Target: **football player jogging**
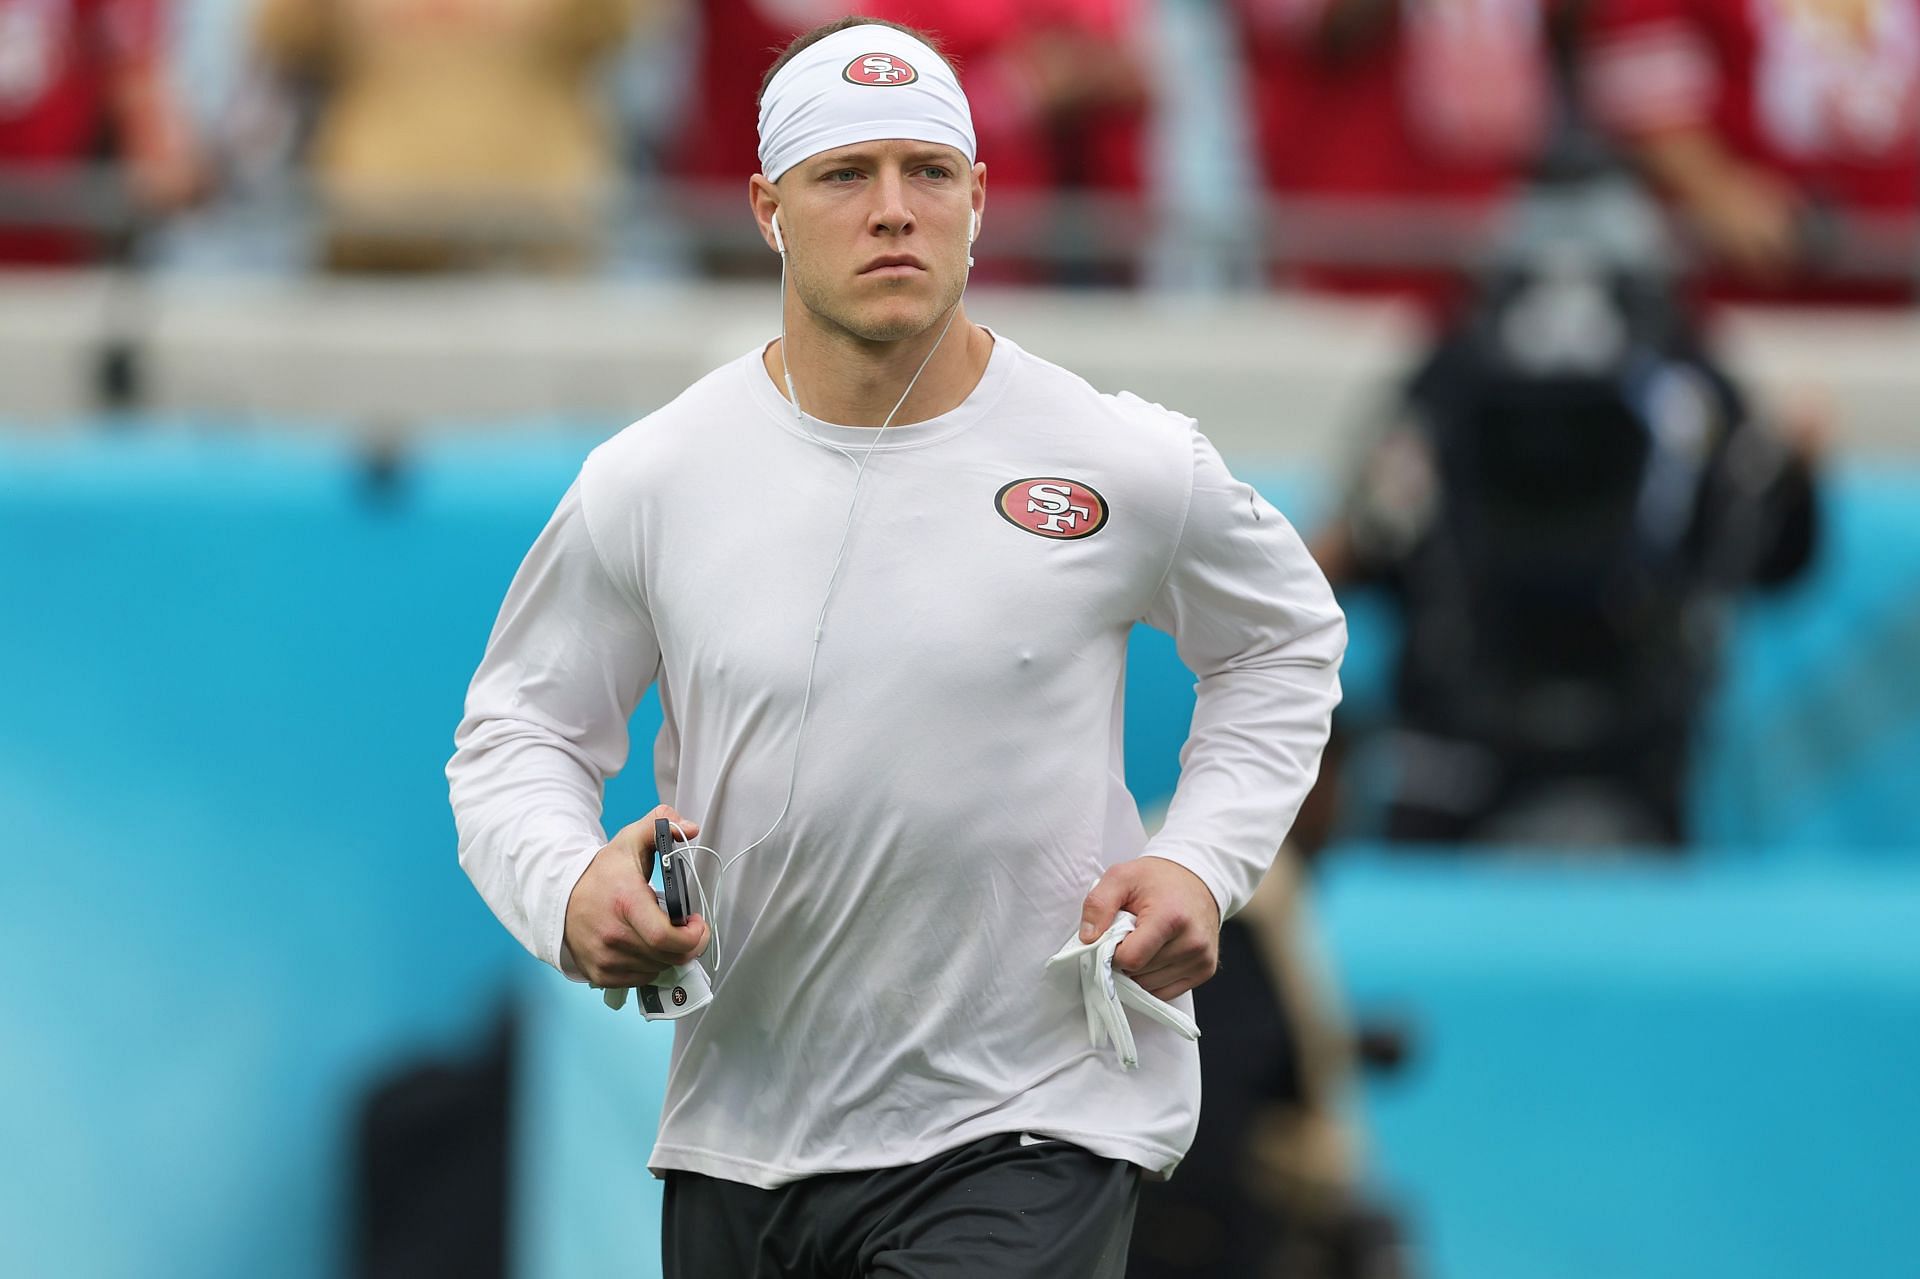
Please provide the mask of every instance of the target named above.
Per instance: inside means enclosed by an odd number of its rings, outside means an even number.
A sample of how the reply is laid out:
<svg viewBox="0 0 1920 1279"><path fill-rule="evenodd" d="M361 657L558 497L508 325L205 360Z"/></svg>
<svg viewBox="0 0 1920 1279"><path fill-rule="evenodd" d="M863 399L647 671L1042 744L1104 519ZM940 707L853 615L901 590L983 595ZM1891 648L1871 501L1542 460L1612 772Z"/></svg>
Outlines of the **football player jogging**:
<svg viewBox="0 0 1920 1279"><path fill-rule="evenodd" d="M857 1275L1119 1279L1141 1179L1170 1176L1192 1139L1201 1097L1190 991L1213 975L1220 923L1250 899L1313 780L1335 702L1346 628L1325 581L1286 519L1228 471L1192 420L1127 394L1107 395L968 318L962 297L987 202L969 106L952 69L919 32L858 18L807 32L779 58L763 90L751 213L782 266L782 331L592 451L514 579L472 682L448 771L463 866L498 917L535 956L590 986L656 995L664 973L701 971L644 1007L676 1025L652 1171L665 1179L663 1258L668 1279ZM1120 772L1126 642L1136 620L1169 632L1199 683L1179 781L1162 828L1149 840ZM629 717L649 684L658 688L664 721L652 753L662 807L605 839L601 787L627 763ZM649 884L659 817L667 817L695 905L677 926Z"/></svg>

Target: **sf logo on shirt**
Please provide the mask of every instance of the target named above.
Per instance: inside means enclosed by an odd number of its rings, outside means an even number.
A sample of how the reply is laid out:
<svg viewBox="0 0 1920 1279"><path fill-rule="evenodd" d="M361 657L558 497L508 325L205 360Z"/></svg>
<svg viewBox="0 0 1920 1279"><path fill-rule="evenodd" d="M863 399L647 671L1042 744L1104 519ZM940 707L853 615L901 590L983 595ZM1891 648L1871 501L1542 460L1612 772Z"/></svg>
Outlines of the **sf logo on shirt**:
<svg viewBox="0 0 1920 1279"><path fill-rule="evenodd" d="M885 87L909 84L917 80L917 72L909 64L888 54L876 53L857 57L843 69L843 78L852 83L870 86Z"/></svg>
<svg viewBox="0 0 1920 1279"><path fill-rule="evenodd" d="M1109 512L1105 499L1088 485L1077 481L1055 477L1037 477L1014 481L1002 487L996 495L996 507L1003 518L1026 531L1045 537L1064 540L1089 537L1105 526Z"/></svg>

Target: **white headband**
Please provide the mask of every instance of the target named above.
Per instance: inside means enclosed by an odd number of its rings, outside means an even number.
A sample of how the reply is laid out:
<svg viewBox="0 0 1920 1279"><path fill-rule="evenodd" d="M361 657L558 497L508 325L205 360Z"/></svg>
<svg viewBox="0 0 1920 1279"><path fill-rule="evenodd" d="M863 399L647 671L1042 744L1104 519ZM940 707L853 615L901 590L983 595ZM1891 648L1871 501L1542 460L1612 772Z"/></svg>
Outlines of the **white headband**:
<svg viewBox="0 0 1920 1279"><path fill-rule="evenodd" d="M775 182L797 162L830 149L860 142L899 138L950 146L962 152L970 165L975 160L976 142L968 102L950 68L932 48L910 35L885 26L863 25L836 32L803 50L779 70L762 97L759 119L759 153L762 175Z"/></svg>

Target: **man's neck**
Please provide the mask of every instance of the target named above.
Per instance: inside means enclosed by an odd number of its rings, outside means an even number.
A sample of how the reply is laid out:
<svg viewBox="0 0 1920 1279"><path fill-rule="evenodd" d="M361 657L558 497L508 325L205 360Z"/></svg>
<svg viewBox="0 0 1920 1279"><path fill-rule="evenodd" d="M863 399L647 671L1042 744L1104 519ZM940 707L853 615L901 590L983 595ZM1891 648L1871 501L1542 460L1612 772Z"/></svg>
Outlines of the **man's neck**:
<svg viewBox="0 0 1920 1279"><path fill-rule="evenodd" d="M925 333L890 343L865 342L851 335L833 335L807 319L789 323L786 336L765 349L762 364L784 398L787 389L783 360L790 359L793 382L803 411L818 419L835 425L880 427L892 412L891 425L907 425L940 416L961 404L982 378L994 343L990 334L967 319L963 304L957 304L950 328L944 313ZM913 390L901 401L911 382Z"/></svg>

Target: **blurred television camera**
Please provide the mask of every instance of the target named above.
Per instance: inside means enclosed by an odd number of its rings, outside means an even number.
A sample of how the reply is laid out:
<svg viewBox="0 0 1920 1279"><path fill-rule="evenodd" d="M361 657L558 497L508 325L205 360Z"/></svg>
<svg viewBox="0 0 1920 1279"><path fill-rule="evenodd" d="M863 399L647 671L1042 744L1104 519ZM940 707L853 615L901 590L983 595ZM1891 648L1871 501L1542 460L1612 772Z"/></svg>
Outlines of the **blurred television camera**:
<svg viewBox="0 0 1920 1279"><path fill-rule="evenodd" d="M1681 301L1657 212L1627 181L1608 174L1546 176L1517 206L1514 221L1484 273L1476 301L1445 329L1398 393L1386 427L1369 440L1338 515L1316 547L1335 584L1379 584L1397 601L1405 629L1396 667L1385 835L1404 841L1679 847L1686 839L1687 758L1737 595L1794 578L1812 561L1818 520L1814 470L1822 422L1764 422Z"/></svg>

